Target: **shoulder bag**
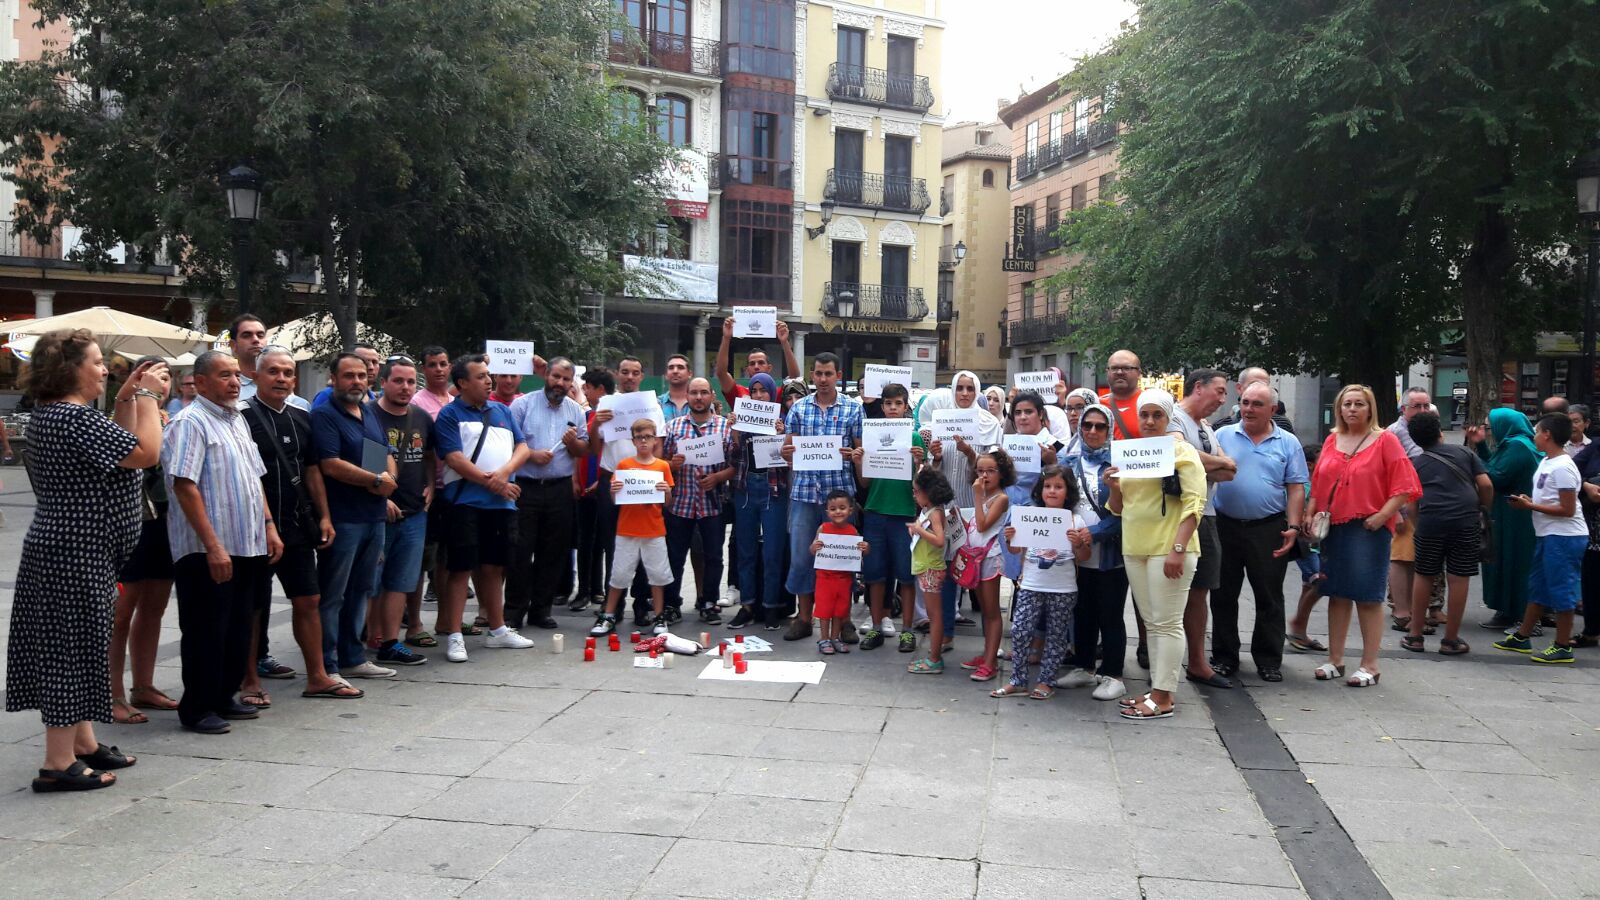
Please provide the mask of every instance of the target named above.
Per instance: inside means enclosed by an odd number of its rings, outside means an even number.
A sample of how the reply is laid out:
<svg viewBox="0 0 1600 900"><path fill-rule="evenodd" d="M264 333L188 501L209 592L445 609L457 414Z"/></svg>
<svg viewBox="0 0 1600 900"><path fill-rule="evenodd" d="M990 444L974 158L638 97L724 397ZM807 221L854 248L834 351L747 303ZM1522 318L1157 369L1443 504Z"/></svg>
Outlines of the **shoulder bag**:
<svg viewBox="0 0 1600 900"><path fill-rule="evenodd" d="M275 427L255 403L248 403L243 410L246 415L254 413L251 417L263 432L272 436L271 444L278 466L290 475L290 483L295 492L293 513L303 536L312 547L320 546L322 542L319 519L312 508L303 486L303 474L301 468L289 460L282 447L282 442ZM303 438L297 433L296 437L297 443ZM291 428L295 427L291 417Z"/></svg>
<svg viewBox="0 0 1600 900"><path fill-rule="evenodd" d="M1495 551L1493 547L1493 535L1492 522L1488 511L1480 506L1478 510L1479 530L1479 543L1478 554L1480 562L1493 562L1495 558ZM1423 454L1442 463L1451 469L1467 486L1475 492L1476 486L1469 473L1447 457L1430 450L1424 450Z"/></svg>
<svg viewBox="0 0 1600 900"><path fill-rule="evenodd" d="M1320 544L1327 536L1331 528L1331 510L1337 490L1342 482L1343 474L1335 483L1329 492L1328 509L1318 509L1312 517L1309 530L1310 536L1313 544ZM1354 451L1345 457L1347 462L1354 459L1371 436L1370 432L1357 446Z"/></svg>
<svg viewBox="0 0 1600 900"><path fill-rule="evenodd" d="M480 433L468 461L475 466L483 448L490 425L490 416L487 408L482 412ZM452 496L448 502L455 503L459 498L467 481L466 477L461 477L454 486L455 490Z"/></svg>

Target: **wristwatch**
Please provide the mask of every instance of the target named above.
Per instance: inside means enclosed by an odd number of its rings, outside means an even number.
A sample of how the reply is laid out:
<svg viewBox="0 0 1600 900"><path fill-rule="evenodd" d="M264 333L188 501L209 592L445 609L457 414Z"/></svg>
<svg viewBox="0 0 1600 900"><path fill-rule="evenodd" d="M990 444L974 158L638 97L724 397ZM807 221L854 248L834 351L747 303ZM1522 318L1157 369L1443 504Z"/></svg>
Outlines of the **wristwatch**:
<svg viewBox="0 0 1600 900"><path fill-rule="evenodd" d="M372 486L374 489L382 486L384 476L380 474L380 475L375 476Z"/></svg>
<svg viewBox="0 0 1600 900"><path fill-rule="evenodd" d="M1172 552L1183 554L1187 552L1187 549L1186 545L1179 543L1173 543Z"/></svg>

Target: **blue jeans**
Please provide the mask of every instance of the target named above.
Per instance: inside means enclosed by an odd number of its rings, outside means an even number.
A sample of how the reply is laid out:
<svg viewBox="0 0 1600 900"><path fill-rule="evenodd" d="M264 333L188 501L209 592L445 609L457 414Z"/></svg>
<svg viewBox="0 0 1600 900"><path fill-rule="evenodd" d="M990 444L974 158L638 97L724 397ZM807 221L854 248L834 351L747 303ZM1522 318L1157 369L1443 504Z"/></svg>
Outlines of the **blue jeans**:
<svg viewBox="0 0 1600 900"><path fill-rule="evenodd" d="M771 498L765 471L758 471L759 484L752 478L749 489L736 492L733 499L739 584L742 604L746 607L760 606L770 609L783 605L784 555L786 544L784 533L788 509L787 498Z"/></svg>
<svg viewBox="0 0 1600 900"><path fill-rule="evenodd" d="M319 608L322 625L324 661L330 675L366 661L361 635L368 600L377 587L378 567L385 541L385 523L335 522L336 537L330 547L319 552L318 565L321 596Z"/></svg>
<svg viewBox="0 0 1600 900"><path fill-rule="evenodd" d="M426 512L419 512L407 518L386 525L382 566L379 585L384 592L409 593L415 589L420 579L422 556L427 523Z"/></svg>
<svg viewBox="0 0 1600 900"><path fill-rule="evenodd" d="M897 516L865 511L864 516L863 539L869 544L869 551L863 560L862 577L863 583L868 585L894 581L904 585L912 584L910 540L907 525L916 520L912 517Z"/></svg>
<svg viewBox="0 0 1600 900"><path fill-rule="evenodd" d="M786 591L796 595L813 595L815 591L815 570L811 545L825 516L824 504L799 502L791 499L788 505L787 523L790 564L785 584Z"/></svg>
<svg viewBox="0 0 1600 900"><path fill-rule="evenodd" d="M693 520L668 513L664 514L669 561L674 575L673 582L667 592L667 606L681 606L681 588L686 560L695 533L699 532L703 550L702 583L697 585L700 595L696 603L696 609L714 608L717 604L719 590L722 577L725 530L720 513Z"/></svg>
<svg viewBox="0 0 1600 900"><path fill-rule="evenodd" d="M943 627L946 637L953 637L955 632L955 620L957 616L959 595L961 589L956 583L953 577L946 576L941 588L941 604L943 612Z"/></svg>

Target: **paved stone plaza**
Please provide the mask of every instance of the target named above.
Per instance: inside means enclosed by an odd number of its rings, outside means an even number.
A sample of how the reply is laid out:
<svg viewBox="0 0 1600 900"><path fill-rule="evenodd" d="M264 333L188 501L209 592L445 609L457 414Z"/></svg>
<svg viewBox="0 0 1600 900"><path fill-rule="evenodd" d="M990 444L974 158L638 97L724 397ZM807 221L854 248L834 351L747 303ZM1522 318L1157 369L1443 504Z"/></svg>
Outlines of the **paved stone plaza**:
<svg viewBox="0 0 1600 900"><path fill-rule="evenodd" d="M43 755L36 713L0 715L0 895L23 897L379 897L1034 898L1553 897L1600 896L1600 817L1588 802L1600 794L1600 658L1587 650L1576 666L1543 668L1489 648L1490 632L1463 629L1475 652L1458 660L1386 650L1381 685L1361 691L1311 680L1314 658L1290 655L1283 684L1261 685L1246 659L1247 689L1202 694L1184 685L1176 719L1140 724L1117 721L1115 705L1063 690L1052 701L994 700L953 667L944 676L909 676L893 647L831 659L818 686L698 680L705 660L680 658L671 670L634 669L627 651L581 662L586 616L561 612L568 651L555 655L544 631L531 651L485 650L471 637L467 665L435 660L389 680L361 682L369 697L351 702L300 699L298 682L267 682L275 707L220 738L183 733L169 712L142 726L103 726L101 738L141 757L111 790L86 794L34 795L27 786ZM8 617L15 562L33 501L19 469L6 469L0 500L0 617ZM167 615L156 686L179 693L175 605ZM299 667L281 597L271 635L279 659ZM816 659L814 645L754 631L776 642L775 659ZM960 629L954 661L974 653L978 629ZM1130 687L1144 675L1128 652Z"/></svg>

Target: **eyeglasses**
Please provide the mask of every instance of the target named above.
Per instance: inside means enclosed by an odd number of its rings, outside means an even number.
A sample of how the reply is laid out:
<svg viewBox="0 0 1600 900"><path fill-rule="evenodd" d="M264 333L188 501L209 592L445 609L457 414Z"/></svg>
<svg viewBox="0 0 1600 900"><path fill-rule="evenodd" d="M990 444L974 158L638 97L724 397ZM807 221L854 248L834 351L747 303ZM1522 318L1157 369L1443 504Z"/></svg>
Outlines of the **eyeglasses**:
<svg viewBox="0 0 1600 900"><path fill-rule="evenodd" d="M1079 405L1068 404L1066 408L1069 412L1082 412L1088 407L1084 404L1077 404Z"/></svg>
<svg viewBox="0 0 1600 900"><path fill-rule="evenodd" d="M384 362L389 365L394 365L396 364L415 367L414 361L408 356L401 354L388 356Z"/></svg>
<svg viewBox="0 0 1600 900"><path fill-rule="evenodd" d="M1104 423L1085 422L1080 424L1080 430L1085 431L1105 431L1109 429L1108 425Z"/></svg>
<svg viewBox="0 0 1600 900"><path fill-rule="evenodd" d="M652 441L656 439L656 435L644 435L640 436L633 436L632 440L636 442L639 441Z"/></svg>
<svg viewBox="0 0 1600 900"><path fill-rule="evenodd" d="M1108 371L1115 373L1118 372L1135 372L1140 371L1140 366L1110 366Z"/></svg>

